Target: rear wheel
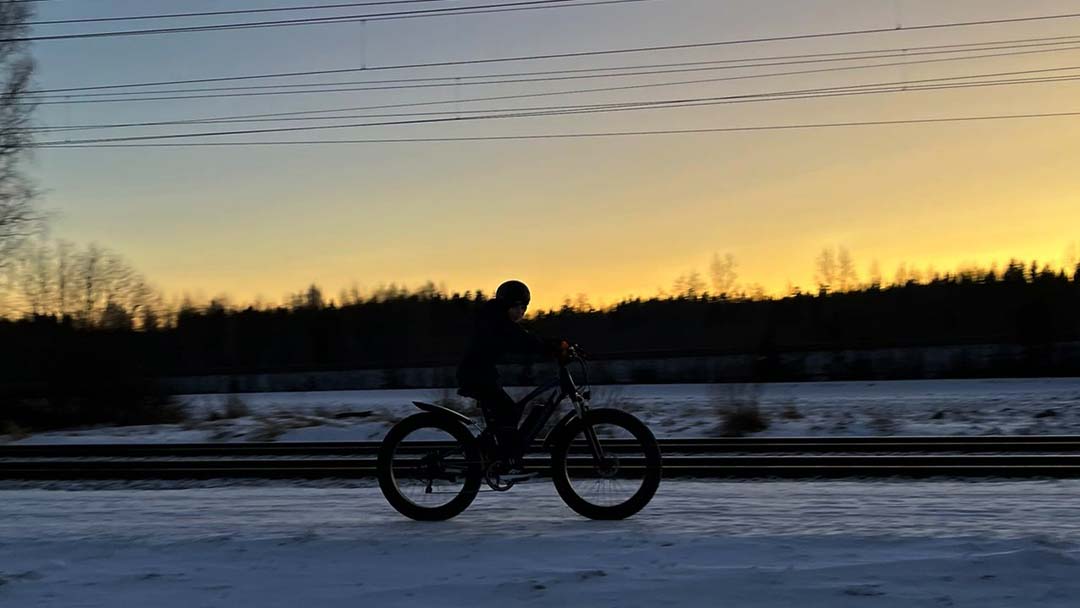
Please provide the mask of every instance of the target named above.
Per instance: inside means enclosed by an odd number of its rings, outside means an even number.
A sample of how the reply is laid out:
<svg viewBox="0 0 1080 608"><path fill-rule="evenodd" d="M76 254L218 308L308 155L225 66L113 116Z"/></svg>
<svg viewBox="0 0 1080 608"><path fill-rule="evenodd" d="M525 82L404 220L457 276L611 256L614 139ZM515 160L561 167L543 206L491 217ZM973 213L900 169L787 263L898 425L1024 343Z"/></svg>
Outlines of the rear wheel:
<svg viewBox="0 0 1080 608"><path fill-rule="evenodd" d="M421 413L402 420L388 432L381 445L378 458L378 476L380 488L389 504L402 514L412 519L428 521L446 520L457 515L470 505L478 493L482 478L481 459L477 441L461 423L435 414Z"/></svg>
<svg viewBox="0 0 1080 608"><path fill-rule="evenodd" d="M584 420L579 418L571 422L555 443L552 450L552 473L555 487L566 504L579 514L594 519L623 519L640 511L654 496L661 480L661 454L655 438L647 426L631 414L614 409L599 409L588 412ZM601 452L601 459L596 459L586 433L587 426L595 432Z"/></svg>

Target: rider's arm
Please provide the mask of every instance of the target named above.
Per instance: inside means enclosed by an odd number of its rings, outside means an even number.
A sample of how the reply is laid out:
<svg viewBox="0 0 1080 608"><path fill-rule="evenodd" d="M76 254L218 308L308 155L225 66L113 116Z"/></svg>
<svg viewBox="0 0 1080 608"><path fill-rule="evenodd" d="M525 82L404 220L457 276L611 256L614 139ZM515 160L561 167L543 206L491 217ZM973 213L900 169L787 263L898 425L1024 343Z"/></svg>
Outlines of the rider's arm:
<svg viewBox="0 0 1080 608"><path fill-rule="evenodd" d="M546 339L535 335L517 323L510 323L506 325L505 334L508 350L521 353L534 354L545 356L554 356L560 353L566 341L559 339Z"/></svg>

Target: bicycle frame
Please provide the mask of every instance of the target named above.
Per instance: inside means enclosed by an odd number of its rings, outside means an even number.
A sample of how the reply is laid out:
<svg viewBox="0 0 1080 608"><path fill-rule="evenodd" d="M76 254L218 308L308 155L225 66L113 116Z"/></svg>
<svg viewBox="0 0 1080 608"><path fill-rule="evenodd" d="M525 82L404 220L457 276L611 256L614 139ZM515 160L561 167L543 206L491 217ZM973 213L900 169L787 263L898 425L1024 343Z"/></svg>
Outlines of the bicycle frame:
<svg viewBox="0 0 1080 608"><path fill-rule="evenodd" d="M545 440L545 448L573 421L575 417L583 419L588 411L587 401L591 398L591 391L587 389L582 394L568 368L568 363L575 362L581 364L586 386L588 386L588 371L584 358L572 348L567 361L560 360L557 378L550 380L534 389L521 399L515 402L516 406L523 408L547 391L552 391L546 402L534 408L519 424L518 429L520 445L527 447L536 439L550 420L564 399L569 398L574 405L574 410L566 414L555 426ZM477 424L459 412L442 406L415 401L414 405L425 411L451 417L460 422L480 428ZM587 425L584 430L593 456L600 462L604 462L604 454L594 430ZM485 460L490 455L484 454Z"/></svg>
<svg viewBox="0 0 1080 608"><path fill-rule="evenodd" d="M529 446L539 435L564 399L569 398L574 405L574 410L566 415L552 430L545 445L553 438L576 416L583 419L588 411L587 402L591 396L588 390L583 394L579 391L566 363L560 361L558 377L539 386L517 402L516 405L523 408L535 399L548 391L552 391L546 402L534 408L521 422L518 428L520 445ZM595 433L591 427L586 427L585 432L594 456L599 461L603 459L603 452ZM587 383L587 368L583 358L574 353L570 359L581 364Z"/></svg>
<svg viewBox="0 0 1080 608"><path fill-rule="evenodd" d="M560 382L556 380L550 380L532 391L515 404L522 409L538 397L548 391L552 391L550 395L545 402L535 407L520 421L518 429L520 437L519 441L522 446L528 446L533 442L551 418L565 397L561 392L554 390L560 388Z"/></svg>

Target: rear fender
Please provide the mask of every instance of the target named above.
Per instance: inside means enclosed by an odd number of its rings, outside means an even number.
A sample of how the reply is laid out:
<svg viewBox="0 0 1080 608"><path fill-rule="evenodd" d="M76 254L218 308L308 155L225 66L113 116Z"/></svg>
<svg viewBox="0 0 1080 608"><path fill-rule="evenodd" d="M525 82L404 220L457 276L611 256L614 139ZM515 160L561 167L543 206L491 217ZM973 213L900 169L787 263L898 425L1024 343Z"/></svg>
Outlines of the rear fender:
<svg viewBox="0 0 1080 608"><path fill-rule="evenodd" d="M464 424L468 426L475 426L475 423L469 418L461 413L443 406L417 401L413 401L413 405L422 410L434 414L447 417Z"/></svg>

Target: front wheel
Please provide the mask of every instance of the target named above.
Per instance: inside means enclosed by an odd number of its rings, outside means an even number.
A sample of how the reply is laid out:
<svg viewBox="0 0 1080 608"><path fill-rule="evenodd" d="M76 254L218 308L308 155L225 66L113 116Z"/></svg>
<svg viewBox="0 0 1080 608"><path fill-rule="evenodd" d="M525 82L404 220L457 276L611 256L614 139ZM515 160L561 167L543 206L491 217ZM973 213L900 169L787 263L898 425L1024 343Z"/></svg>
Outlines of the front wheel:
<svg viewBox="0 0 1080 608"><path fill-rule="evenodd" d="M396 424L386 435L379 450L377 470L380 488L389 504L402 514L415 520L434 521L449 519L459 514L472 503L478 493L482 479L481 456L477 441L462 424L445 416L429 413L421 413L409 417Z"/></svg>
<svg viewBox="0 0 1080 608"><path fill-rule="evenodd" d="M629 413L612 409L597 409L587 413L584 420L578 418L572 421L558 438L552 448L552 474L555 486L560 496L571 509L586 517L605 520L624 519L640 511L654 496L661 480L661 455L656 439L646 425ZM601 458L597 459L586 431L590 427L596 436Z"/></svg>

